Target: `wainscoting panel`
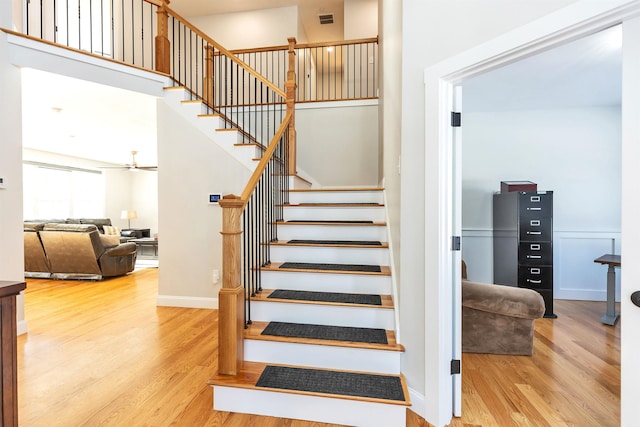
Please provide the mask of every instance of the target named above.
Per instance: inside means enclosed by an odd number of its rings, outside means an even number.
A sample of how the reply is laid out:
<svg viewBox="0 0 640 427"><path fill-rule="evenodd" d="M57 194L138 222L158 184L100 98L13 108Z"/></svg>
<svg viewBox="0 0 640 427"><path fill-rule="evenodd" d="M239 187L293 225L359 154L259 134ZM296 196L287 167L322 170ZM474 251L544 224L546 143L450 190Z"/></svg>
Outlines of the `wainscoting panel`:
<svg viewBox="0 0 640 427"><path fill-rule="evenodd" d="M563 299L599 301L606 301L607 267L593 262L593 260L604 254L611 253L619 254L621 237L620 232L603 231L555 231L554 236L554 299ZM462 235L462 257L467 264L469 279L475 281L493 283L493 230L469 229L464 229ZM616 269L616 297L619 301L620 283L620 271Z"/></svg>
<svg viewBox="0 0 640 427"><path fill-rule="evenodd" d="M607 267L592 261L604 254L620 253L620 232L589 232L559 231L554 234L554 297L558 299L564 299L602 301L606 300ZM617 270L616 279L616 286L617 300L619 300L620 284L620 274Z"/></svg>

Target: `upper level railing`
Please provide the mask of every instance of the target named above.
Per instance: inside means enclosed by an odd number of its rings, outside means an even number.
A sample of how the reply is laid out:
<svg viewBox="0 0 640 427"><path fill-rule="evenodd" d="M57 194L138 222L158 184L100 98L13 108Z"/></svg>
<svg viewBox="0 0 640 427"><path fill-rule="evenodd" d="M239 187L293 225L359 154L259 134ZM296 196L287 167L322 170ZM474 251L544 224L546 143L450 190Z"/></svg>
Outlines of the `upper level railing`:
<svg viewBox="0 0 640 427"><path fill-rule="evenodd" d="M295 53L296 95L296 102L330 101L378 98L378 41L377 37L365 39L305 44L299 44L252 49L232 50L233 54L263 75L277 86L282 87L287 78L287 56L292 46Z"/></svg>
<svg viewBox="0 0 640 427"><path fill-rule="evenodd" d="M167 2L157 0L27 0L25 11L25 30L28 35L139 67L162 72L171 76L174 82L187 88L193 99L203 100L207 107L207 113L219 114L225 118L224 124L225 128L238 128L242 137L242 142L253 143L266 147L283 120L287 110L285 82L278 86L268 80L167 6Z"/></svg>

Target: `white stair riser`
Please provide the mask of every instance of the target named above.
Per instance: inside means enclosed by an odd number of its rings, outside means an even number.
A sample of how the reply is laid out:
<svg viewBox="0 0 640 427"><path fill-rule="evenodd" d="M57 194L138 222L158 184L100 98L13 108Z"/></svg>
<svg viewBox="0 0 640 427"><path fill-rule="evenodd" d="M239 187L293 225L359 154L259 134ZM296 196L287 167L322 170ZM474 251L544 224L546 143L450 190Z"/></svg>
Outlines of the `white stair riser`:
<svg viewBox="0 0 640 427"><path fill-rule="evenodd" d="M290 176L289 179L289 188L292 189L306 189L311 188L311 183L298 177L299 176Z"/></svg>
<svg viewBox="0 0 640 427"><path fill-rule="evenodd" d="M327 263L356 264L383 265L389 265L388 248L366 248L328 247L298 246L282 246L272 245L270 252L272 262L304 262Z"/></svg>
<svg viewBox="0 0 640 427"><path fill-rule="evenodd" d="M224 121L217 117L198 117L202 114L207 114L206 108L202 102L198 102L186 101L187 93L183 90L165 90L164 97L165 102L183 117L206 135L250 170L254 170L257 164L253 159L255 158L255 146L236 148L235 144L240 143L242 138L238 131L219 131L217 130L224 127Z"/></svg>
<svg viewBox="0 0 640 427"><path fill-rule="evenodd" d="M312 225L291 224L287 225L278 225L277 230L279 240L304 239L341 240L356 240L381 241L386 241L386 228L382 226L361 225L357 226L331 225Z"/></svg>
<svg viewBox="0 0 640 427"><path fill-rule="evenodd" d="M277 302L251 301L251 319L255 321L272 321L352 327L377 328L395 330L395 318L393 309L364 307L339 306L320 304L281 303Z"/></svg>
<svg viewBox="0 0 640 427"><path fill-rule="evenodd" d="M197 118L196 125L201 131L209 135L211 135L218 129L222 128L224 125L224 121L218 116L198 116Z"/></svg>
<svg viewBox="0 0 640 427"><path fill-rule="evenodd" d="M401 352L325 345L302 344L294 343L247 339L244 343L244 353L246 361L295 365L300 366L310 366L329 369L345 370L400 375L400 362Z"/></svg>
<svg viewBox="0 0 640 427"><path fill-rule="evenodd" d="M305 207L300 206L296 207L284 207L284 220L371 220L375 222L384 222L385 216L384 207Z"/></svg>
<svg viewBox="0 0 640 427"><path fill-rule="evenodd" d="M202 102L196 102L186 100L188 101L181 101L182 109L185 115L192 117L197 118L198 115L202 114L206 114L206 108Z"/></svg>
<svg viewBox="0 0 640 427"><path fill-rule="evenodd" d="M259 415L306 420L345 425L375 427L397 427L406 425L406 406L369 402L347 399L341 399L249 389L214 386L214 410L231 412L248 413Z"/></svg>
<svg viewBox="0 0 640 427"><path fill-rule="evenodd" d="M391 294L391 276L345 274L321 273L291 272L284 272L262 271L262 287L266 289L278 289L310 291L380 294Z"/></svg>
<svg viewBox="0 0 640 427"><path fill-rule="evenodd" d="M169 102L174 104L178 104L182 101L187 99L187 91L182 88L169 88L164 90L164 96L165 100Z"/></svg>
<svg viewBox="0 0 640 427"><path fill-rule="evenodd" d="M307 191L303 192L290 192L289 197L291 203L375 203L383 203L383 196L382 191Z"/></svg>

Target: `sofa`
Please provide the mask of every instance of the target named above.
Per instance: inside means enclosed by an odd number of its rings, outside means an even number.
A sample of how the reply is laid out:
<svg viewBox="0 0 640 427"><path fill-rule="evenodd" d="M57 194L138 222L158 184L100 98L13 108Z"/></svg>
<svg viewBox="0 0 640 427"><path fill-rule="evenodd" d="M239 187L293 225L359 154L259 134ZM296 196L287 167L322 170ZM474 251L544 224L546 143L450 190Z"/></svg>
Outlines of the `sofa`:
<svg viewBox="0 0 640 427"><path fill-rule="evenodd" d="M468 353L478 353L531 356L533 351L534 320L544 316L545 306L542 296L534 290L493 284L473 282L467 279L466 265L463 260L462 273L462 351Z"/></svg>
<svg viewBox="0 0 640 427"><path fill-rule="evenodd" d="M47 223L29 222L24 222L25 266L25 277L39 277L44 278L98 280L108 277L123 275L133 271L137 254L135 243L128 243L120 244L118 236L111 236L99 233L97 225L90 224L69 223L65 222L51 222Z"/></svg>

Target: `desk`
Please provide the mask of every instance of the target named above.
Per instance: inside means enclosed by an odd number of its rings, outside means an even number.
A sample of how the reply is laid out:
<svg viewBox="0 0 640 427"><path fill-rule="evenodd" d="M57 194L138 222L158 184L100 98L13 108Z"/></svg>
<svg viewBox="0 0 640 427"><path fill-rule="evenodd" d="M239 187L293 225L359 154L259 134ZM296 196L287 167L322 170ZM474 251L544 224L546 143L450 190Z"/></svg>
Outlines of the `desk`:
<svg viewBox="0 0 640 427"><path fill-rule="evenodd" d="M606 313L601 317L601 322L608 325L614 325L620 313L615 311L615 267L621 267L621 255L606 254L594 260L594 262L604 265L608 265L607 280L607 304Z"/></svg>
<svg viewBox="0 0 640 427"><path fill-rule="evenodd" d="M131 239L127 242L132 242L136 244L139 253L138 255L144 256L145 254L143 248L149 248L153 251L153 255L146 255L156 257L158 256L158 240L154 238L139 238L137 239Z"/></svg>

